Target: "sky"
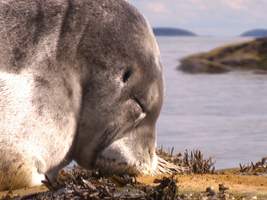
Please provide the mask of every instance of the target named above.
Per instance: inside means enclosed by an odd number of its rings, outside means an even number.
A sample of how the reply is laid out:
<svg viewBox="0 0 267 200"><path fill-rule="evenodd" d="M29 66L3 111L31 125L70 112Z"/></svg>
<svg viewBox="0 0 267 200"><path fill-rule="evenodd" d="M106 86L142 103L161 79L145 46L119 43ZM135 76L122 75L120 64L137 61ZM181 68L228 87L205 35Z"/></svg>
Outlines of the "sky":
<svg viewBox="0 0 267 200"><path fill-rule="evenodd" d="M232 36L239 35L243 32L251 29L260 28L267 28L267 0L130 0L128 1L138 8L146 17L153 26L175 27L189 30L201 35L215 35Z"/></svg>

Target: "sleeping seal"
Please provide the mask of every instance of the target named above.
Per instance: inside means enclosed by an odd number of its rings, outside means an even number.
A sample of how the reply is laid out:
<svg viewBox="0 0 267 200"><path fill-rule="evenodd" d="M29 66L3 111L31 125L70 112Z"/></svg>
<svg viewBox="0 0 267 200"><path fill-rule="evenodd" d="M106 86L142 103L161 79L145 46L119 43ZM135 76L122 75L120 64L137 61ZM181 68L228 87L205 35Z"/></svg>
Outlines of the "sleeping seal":
<svg viewBox="0 0 267 200"><path fill-rule="evenodd" d="M72 160L76 160L80 165L86 168L98 167L103 171L153 174L163 170L166 163L155 154L155 124L161 109L163 97L163 86L162 69L159 50L151 29L141 14L125 0L0 0L0 133L0 190L39 185L46 175L51 178L55 177L58 171Z"/></svg>

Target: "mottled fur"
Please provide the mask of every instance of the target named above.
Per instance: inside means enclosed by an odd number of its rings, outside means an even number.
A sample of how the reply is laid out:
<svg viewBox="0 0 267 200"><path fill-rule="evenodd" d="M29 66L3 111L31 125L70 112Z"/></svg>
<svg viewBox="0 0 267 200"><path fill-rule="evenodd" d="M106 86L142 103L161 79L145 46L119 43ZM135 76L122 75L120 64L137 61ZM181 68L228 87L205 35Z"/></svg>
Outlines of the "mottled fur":
<svg viewBox="0 0 267 200"><path fill-rule="evenodd" d="M0 189L13 188L40 184L45 174L54 178L58 171L73 159L86 168L97 166L104 170L108 167L110 171L119 171L123 168L135 173L154 173L157 169L157 158L155 154L155 124L161 108L163 92L161 66L159 60L159 50L151 30L145 19L140 15L136 9L123 0L0 0L0 157ZM106 165L109 158L115 162L113 166Z"/></svg>

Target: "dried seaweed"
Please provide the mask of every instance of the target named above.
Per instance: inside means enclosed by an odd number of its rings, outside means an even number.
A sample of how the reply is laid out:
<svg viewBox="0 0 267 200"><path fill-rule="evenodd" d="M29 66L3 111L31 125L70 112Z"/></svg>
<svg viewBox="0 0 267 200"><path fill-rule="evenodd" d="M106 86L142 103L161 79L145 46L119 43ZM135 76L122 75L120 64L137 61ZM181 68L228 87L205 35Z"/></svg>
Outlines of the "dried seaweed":
<svg viewBox="0 0 267 200"><path fill-rule="evenodd" d="M187 172L191 173L200 174L206 174L208 173L213 174L215 171L215 167L214 165L215 163L211 157L207 158L208 159L205 158L203 153L199 150L188 151L187 149L184 153L184 154L179 153L174 155L173 153L175 148L171 148L170 152L165 151L162 147L157 151L157 154L164 158L166 160L180 166L187 168Z"/></svg>
<svg viewBox="0 0 267 200"><path fill-rule="evenodd" d="M246 174L257 175L267 174L267 157L263 158L259 161L255 163L251 162L250 164L240 164L240 169L239 169L242 174Z"/></svg>
<svg viewBox="0 0 267 200"><path fill-rule="evenodd" d="M50 190L50 191L38 194L27 196L21 197L17 197L14 199L21 200L47 200L54 199L52 200L74 199L86 199L99 200L103 199L116 200L133 200L137 199L146 200L169 200L178 199L177 190L178 192L176 181L173 177L169 178L164 178L157 181L156 186L150 186L142 184L136 182L135 178L127 175L123 176L118 176L104 177L100 175L97 171L89 171L76 167L76 168L67 172L63 172L57 183L57 188L54 187L55 183L51 183L48 179L45 183L46 185ZM11 196L6 196L6 200L12 199Z"/></svg>
<svg viewBox="0 0 267 200"><path fill-rule="evenodd" d="M12 198L11 194L6 196L5 200L15 199L16 200L66 200L70 199L77 200L83 199L98 200L104 199L111 200L180 200L222 200L233 199L233 196L227 192L229 189L222 184L219 184L219 192L215 192L213 188L208 187L205 192L197 193L180 193L177 180L173 177L165 177L161 179L156 179L153 186L145 185L137 182L135 178L127 175L123 176L116 176L104 177L97 171L88 171L77 167L72 170L62 172L57 183L57 187L55 187L55 183L51 183L48 179L45 183L50 190L47 192L21 197Z"/></svg>

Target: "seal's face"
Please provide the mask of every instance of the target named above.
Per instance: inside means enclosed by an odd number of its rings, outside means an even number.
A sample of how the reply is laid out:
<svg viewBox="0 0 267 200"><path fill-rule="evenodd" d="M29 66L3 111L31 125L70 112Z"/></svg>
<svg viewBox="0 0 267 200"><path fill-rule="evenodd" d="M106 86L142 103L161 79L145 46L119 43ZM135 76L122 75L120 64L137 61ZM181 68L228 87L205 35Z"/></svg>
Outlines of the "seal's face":
<svg viewBox="0 0 267 200"><path fill-rule="evenodd" d="M78 127L78 135L76 143L75 159L83 166L87 167L92 167L96 165L103 170L107 169L110 172L118 171L123 169L133 173L149 173L153 171L153 165L156 165L155 146L155 124L161 108L163 93L162 69L159 59L159 52L157 44L150 28L142 16L132 7L125 3L114 1L112 8L107 8L102 15L96 17L92 24L93 29L87 28L88 32L81 43L79 50L80 59L87 76L83 89L82 109ZM95 26L93 23L100 23L101 25ZM112 9L112 14L108 11Z"/></svg>

